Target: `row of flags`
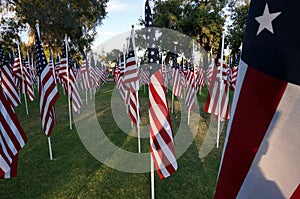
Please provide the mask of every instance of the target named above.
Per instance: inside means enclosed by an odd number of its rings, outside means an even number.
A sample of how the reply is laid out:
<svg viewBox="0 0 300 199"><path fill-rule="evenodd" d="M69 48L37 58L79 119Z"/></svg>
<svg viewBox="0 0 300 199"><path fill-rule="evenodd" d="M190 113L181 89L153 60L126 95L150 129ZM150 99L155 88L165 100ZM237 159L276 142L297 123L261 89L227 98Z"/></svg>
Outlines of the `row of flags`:
<svg viewBox="0 0 300 199"><path fill-rule="evenodd" d="M294 199L300 197L299 166L300 160L298 144L300 140L298 131L299 127L299 71L297 67L298 61L299 43L298 30L295 24L299 24L298 9L299 1L292 1L288 4L271 0L267 1L252 0L250 7L241 60L238 69L226 67L220 63L217 69L213 64L206 72L206 82L210 90L205 109L209 112L225 120L229 118L228 89L235 89L231 118L229 122L214 198L290 198ZM152 160L161 179L165 178L173 174L178 168L175 151L175 146L166 93L166 88L163 70L159 62L159 51L155 44L155 30L151 29L153 25L153 20L148 0L145 6L145 18L146 26L149 30L147 34L147 42L148 70L142 67L138 70L135 54L133 50L129 48L127 54L120 57L119 66L115 71L115 81L125 102L132 110L129 117L133 118L138 127L138 73L141 81L148 83L149 87L150 150ZM25 83L16 84L12 66L6 60L0 47L1 86L0 101L1 134L0 139L0 177L7 177L14 174L18 153L26 144L27 138L19 123L13 108L20 103L18 90L31 96ZM52 122L55 120L54 105L58 95L55 79L46 60L37 31L36 36L36 69L39 92L41 116L44 120L42 129L50 135ZM177 54L173 58L173 93L182 98L182 85L186 86L186 95L185 102L191 111L193 107L193 98L204 83L204 69L198 68L198 76L195 66L190 65L183 79L177 63ZM71 92L77 89L75 80L77 75L68 66L70 62L67 50L63 56L67 66L64 70L59 72L60 82L64 85L67 95L71 98L77 99L76 93ZM82 80L93 74L88 69L82 69L81 74ZM83 90L89 89L92 83L81 81ZM20 61L21 73L21 80L30 79L22 70L22 65ZM79 111L82 102L77 100L74 111ZM293 52L288 51L289 47L293 47ZM19 71L17 63L15 72Z"/></svg>
<svg viewBox="0 0 300 199"><path fill-rule="evenodd" d="M74 113L79 113L80 109L83 104L81 99L79 85L84 90L98 87L101 83L105 83L108 76L108 72L100 69L99 67L88 67L85 56L81 68L74 68L74 63L70 55L68 46L66 42L63 50L62 57L58 57L55 63L52 52L48 63L41 42L39 34L38 24L35 28L35 62L30 62L28 54L24 60L19 48L18 49L19 56L15 56L13 65L11 65L4 53L1 43L0 44L0 101L0 115L1 119L0 132L0 178L9 178L17 176L17 168L18 152L23 148L27 141L26 136L19 122L14 110L15 107L21 104L20 95L24 93L24 99L27 107L26 95L30 101L35 100L34 89L36 83L38 89L39 105L41 117L42 128L49 140L54 126L56 123L55 104L59 97L58 86L60 83L71 102L72 109Z"/></svg>
<svg viewBox="0 0 300 199"><path fill-rule="evenodd" d="M153 48L155 45L155 33L151 28L153 23L150 8L146 0L145 10L146 25L149 29L146 37L148 42L147 55L148 63L138 67L137 60L133 47L134 34L130 33L129 48L120 55L114 70L114 78L121 97L124 101L126 107L128 107L131 120L137 128L140 120L139 109L139 103L137 95L138 85L149 85L149 107L150 131L151 144L150 149L158 174L162 179L171 175L177 168L173 136L166 94L166 88L171 80L172 93L180 99L185 97L184 101L190 111L194 109L196 95L206 83L208 85L211 95L208 95L205 111L214 115L219 116L217 109L219 103L222 106L220 116L224 120L229 119L229 89L234 90L238 68L236 63L232 68L225 65L221 68L214 65L213 60L207 71L198 66L194 66L193 61L189 62L182 58L181 64L178 63L179 56L175 53L171 53L171 67L162 66L162 58L157 48ZM221 102L219 102L219 91L220 87L217 85L222 85L223 90L221 94L223 96ZM218 75L220 70L223 70L221 78ZM166 168L172 169L166 173ZM170 153L173 154L171 159Z"/></svg>

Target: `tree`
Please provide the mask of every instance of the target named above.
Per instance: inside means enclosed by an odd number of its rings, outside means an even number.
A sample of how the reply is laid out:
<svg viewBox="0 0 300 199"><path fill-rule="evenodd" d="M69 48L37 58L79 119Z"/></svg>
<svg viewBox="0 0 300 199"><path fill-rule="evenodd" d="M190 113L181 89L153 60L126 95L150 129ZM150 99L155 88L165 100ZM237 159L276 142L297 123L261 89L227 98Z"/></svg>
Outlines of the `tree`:
<svg viewBox="0 0 300 199"><path fill-rule="evenodd" d="M2 26L4 25L10 27L7 29L3 29L0 33L4 35L8 34L18 37L17 35L20 30L25 28L27 23L33 29L38 19L41 32L42 40L49 45L62 46L62 42L66 34L71 38L73 48L77 51L83 51L84 48L89 48L96 35L96 26L101 24L101 21L106 17L106 5L109 0L33 0L1 0L0 9L0 14L2 17L0 24ZM15 13L13 17L9 18L3 18L3 13L8 10Z"/></svg>
<svg viewBox="0 0 300 199"><path fill-rule="evenodd" d="M189 36L197 40L205 50L209 51L212 47L216 51L221 36L222 28L224 24L224 15L222 11L226 4L226 0L215 0L207 1L191 0L187 1L181 0L171 0L165 1L159 0L155 1L154 10L154 22L155 26L167 28L176 30Z"/></svg>
<svg viewBox="0 0 300 199"><path fill-rule="evenodd" d="M106 54L106 58L102 61L106 61L104 62L111 64L109 63L115 62L116 62L116 61L120 55L121 56L122 56L122 52L118 49L114 49L112 50Z"/></svg>
<svg viewBox="0 0 300 199"><path fill-rule="evenodd" d="M232 50L232 55L236 55L242 42L246 25L247 18L248 14L248 11L250 4L249 0L245 0L241 1L231 1L229 4L231 9L230 10L230 18L232 22L232 23L228 28L229 35L228 38L229 43Z"/></svg>

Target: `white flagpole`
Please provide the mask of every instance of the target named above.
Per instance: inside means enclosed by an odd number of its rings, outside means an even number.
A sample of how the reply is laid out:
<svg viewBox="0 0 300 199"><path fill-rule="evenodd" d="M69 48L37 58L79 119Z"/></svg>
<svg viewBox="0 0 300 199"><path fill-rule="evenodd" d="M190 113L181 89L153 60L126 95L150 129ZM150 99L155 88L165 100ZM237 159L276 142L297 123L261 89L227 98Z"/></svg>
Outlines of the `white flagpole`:
<svg viewBox="0 0 300 199"><path fill-rule="evenodd" d="M86 105L88 105L88 90L87 88L85 92L86 94Z"/></svg>
<svg viewBox="0 0 300 199"><path fill-rule="evenodd" d="M31 73L32 74L34 75L35 73L33 71L34 67L33 62L34 62L33 55L31 57L31 63L30 67ZM34 91L35 87L34 81L32 86L33 88L33 92L36 92ZM35 77L33 76L32 76L33 78Z"/></svg>
<svg viewBox="0 0 300 199"><path fill-rule="evenodd" d="M86 58L85 62L86 60L86 65L87 71L89 74L89 69L87 57L86 49L84 49L84 54ZM86 105L88 105L88 89L87 87L85 91L86 97ZM82 78L84 82L83 74L82 77ZM86 80L89 81L89 80L90 79ZM89 75L90 77L90 74Z"/></svg>
<svg viewBox="0 0 300 199"><path fill-rule="evenodd" d="M194 53L195 49L194 45L194 41L192 41L193 54L192 58L193 56L192 63L192 64L195 69L194 62ZM190 122L190 115L191 111L189 107L188 114L188 121L187 123L189 126ZM195 80L194 82L194 89L195 87Z"/></svg>
<svg viewBox="0 0 300 199"><path fill-rule="evenodd" d="M22 83L22 88L21 88L24 93L23 92L25 104L26 114L29 115L28 111L27 98L25 88L25 80L23 71L23 67L20 48L19 42L15 42L17 43L18 51L19 59L20 63L21 73L22 79L20 83Z"/></svg>
<svg viewBox="0 0 300 199"><path fill-rule="evenodd" d="M140 132L140 117L139 110L140 106L139 101L139 97L138 90L136 90L137 107L137 121L136 128L138 136L138 153L141 153L141 147Z"/></svg>
<svg viewBox="0 0 300 199"><path fill-rule="evenodd" d="M68 102L69 116L69 120L70 130L72 130L72 120L71 105L71 101L70 97L71 97L70 91L70 87L69 72L68 54L68 40L67 35L65 35L65 39L64 43L65 42L66 57L67 73L67 81L68 79L67 83L68 93L67 91Z"/></svg>
<svg viewBox="0 0 300 199"><path fill-rule="evenodd" d="M123 79L125 75L126 70L125 72L126 68L126 64L125 51L125 45L123 45L123 71L124 73L122 77ZM125 102L126 114L130 113L129 112L128 107L127 101L126 103L126 99L125 97ZM125 89L126 93L127 96L129 94L127 89ZM123 80L124 82L124 79Z"/></svg>
<svg viewBox="0 0 300 199"><path fill-rule="evenodd" d="M138 153L141 153L141 149L140 132L140 117L139 110L140 106L139 101L139 77L136 83L136 92L137 108L137 121L136 128L138 136ZM132 30L131 35L132 39L133 47L135 58L136 65L138 66L136 50L135 41L135 34L134 25L132 25Z"/></svg>
<svg viewBox="0 0 300 199"><path fill-rule="evenodd" d="M173 115L174 111L174 93L172 91L172 97L171 108L171 112ZM174 87L174 84L173 85Z"/></svg>
<svg viewBox="0 0 300 199"><path fill-rule="evenodd" d="M188 110L188 121L187 123L189 126L190 122L190 107Z"/></svg>
<svg viewBox="0 0 300 199"><path fill-rule="evenodd" d="M93 86L90 90L90 99L92 99L94 87Z"/></svg>
<svg viewBox="0 0 300 199"><path fill-rule="evenodd" d="M48 137L48 141L49 149L50 160L53 160L52 151L51 142L50 137Z"/></svg>
<svg viewBox="0 0 300 199"><path fill-rule="evenodd" d="M222 37L222 43L221 54L220 71L219 76L220 74L220 83L219 81L220 87L219 93L218 106L218 119L217 136L217 146L215 147L219 148L220 129L221 117L221 104L222 96L221 96L223 89L223 85L222 74L223 70L222 72L223 66L223 56L224 46L225 34L223 30Z"/></svg>
<svg viewBox="0 0 300 199"><path fill-rule="evenodd" d="M53 55L54 57L53 52L51 48L51 53L52 57L51 55L51 60L53 68L53 69L52 73L53 71L53 76L56 86L57 84L55 72L55 67L53 59L54 58ZM51 141L50 137L48 137L48 142L49 150L50 160L53 160L52 150Z"/></svg>
<svg viewBox="0 0 300 199"><path fill-rule="evenodd" d="M151 199L154 199L155 197L155 189L154 185L155 187L154 174L154 163L153 158L150 152L150 158L151 162L150 160L151 168Z"/></svg>

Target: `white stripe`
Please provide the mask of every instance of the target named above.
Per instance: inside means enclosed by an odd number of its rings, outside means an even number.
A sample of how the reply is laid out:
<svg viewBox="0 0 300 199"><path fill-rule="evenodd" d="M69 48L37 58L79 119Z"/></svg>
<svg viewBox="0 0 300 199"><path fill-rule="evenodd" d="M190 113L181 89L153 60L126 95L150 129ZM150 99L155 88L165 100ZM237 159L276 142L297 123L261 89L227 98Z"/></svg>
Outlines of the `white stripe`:
<svg viewBox="0 0 300 199"><path fill-rule="evenodd" d="M1 110L1 111L6 122L8 122L9 126L13 133L15 137L19 143L21 147L22 148L25 144L25 143L22 137L19 132L18 128L15 125L14 121L10 118L8 113L4 107L1 100L0 104ZM6 133L4 134L5 131L2 130L2 132L6 140L6 141L11 149L12 153L13 151L14 156L17 152L16 148L15 148L13 143L9 137ZM14 122L11 122L12 121Z"/></svg>
<svg viewBox="0 0 300 199"><path fill-rule="evenodd" d="M299 132L300 126L299 120L300 110L300 87L289 83L274 115L271 123L257 153L246 178L238 195L238 198L258 198L254 196L259 196L262 198L290 198L294 191L300 183L300 174L299 170L300 166L300 149L299 145L300 141L300 136Z"/></svg>
<svg viewBox="0 0 300 199"><path fill-rule="evenodd" d="M211 96L210 101L209 107L208 109L208 113L212 113L212 109L215 103L213 102L218 99L216 99L216 94L218 90L218 83L220 82L215 81L213 89L213 93L212 91L210 98ZM218 105L217 103L216 110Z"/></svg>
<svg viewBox="0 0 300 199"><path fill-rule="evenodd" d="M2 149L4 154L2 155L6 155L5 156L11 164L12 161L12 157L10 157L10 156L5 145L5 141L3 140L1 136L0 137L0 146ZM1 125L0 129L2 129L2 125L0 122L0 127Z"/></svg>
<svg viewBox="0 0 300 199"><path fill-rule="evenodd" d="M6 174L10 169L10 168L8 164L0 154L0 167Z"/></svg>

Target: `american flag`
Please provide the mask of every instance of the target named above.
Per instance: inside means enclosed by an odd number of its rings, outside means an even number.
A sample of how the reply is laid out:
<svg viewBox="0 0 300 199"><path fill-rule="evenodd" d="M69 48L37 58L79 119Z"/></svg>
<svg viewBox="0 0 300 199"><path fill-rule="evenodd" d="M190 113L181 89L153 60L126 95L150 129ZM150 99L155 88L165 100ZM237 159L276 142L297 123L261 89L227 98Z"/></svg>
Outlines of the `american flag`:
<svg viewBox="0 0 300 199"><path fill-rule="evenodd" d="M209 87L209 91L204 109L205 112L210 113L216 116L220 116L221 121L228 120L229 118L229 95L228 97L229 92L228 85L224 80L228 81L227 80L227 73L224 64L223 67L218 66L218 70L213 67L212 76L211 81ZM220 70L222 70L222 76L220 81L220 79ZM220 105L220 110L221 112L219 114L219 107ZM220 87L221 84L221 88Z"/></svg>
<svg viewBox="0 0 300 199"><path fill-rule="evenodd" d="M141 85L145 84L148 85L149 81L149 70L148 70L143 66L144 67L140 67L139 70L139 76L140 80L139 80Z"/></svg>
<svg viewBox="0 0 300 199"><path fill-rule="evenodd" d="M300 1L292 0L287 2L274 0L251 0L243 43L242 56L240 62L236 88L232 105L233 114L228 123L225 143L214 197L215 199L232 198L242 199L247 198L278 198L300 199L300 174L299 170L300 160L300 136L299 132L300 126L299 118L300 112L300 70L299 66L300 58L300 25Z"/></svg>
<svg viewBox="0 0 300 199"><path fill-rule="evenodd" d="M54 126L55 122L54 103L55 104L59 97L58 89L57 89L54 78L50 70L50 68L47 62L41 42L36 28L35 31L35 37L36 45L35 43L36 59L36 71L39 78L39 92L40 110L42 123L42 127L45 133L48 137L50 137L52 130Z"/></svg>
<svg viewBox="0 0 300 199"><path fill-rule="evenodd" d="M158 174L161 179L168 177L176 171L178 167L176 159L174 142L172 129L171 124L169 110L168 112L167 100L162 75L162 71L158 62L158 49L153 47L155 36L149 27L152 27L153 23L151 12L148 0L147 0L145 6L145 15L146 27L148 27L149 32L147 36L148 44L149 44L148 51L148 56L150 71L149 94L149 109L150 131L150 151Z"/></svg>
<svg viewBox="0 0 300 199"><path fill-rule="evenodd" d="M23 131L13 110L13 107L18 105L21 103L15 86L11 68L10 64L5 57L3 49L0 42L0 81L1 85L0 90L0 118L1 122L0 129L0 178L9 178L16 177L17 175L18 151L24 146L27 141L27 139Z"/></svg>
<svg viewBox="0 0 300 199"><path fill-rule="evenodd" d="M211 63L208 68L206 72L206 83L209 88L211 82L212 76L214 69L214 63L212 60Z"/></svg>
<svg viewBox="0 0 300 199"><path fill-rule="evenodd" d="M179 65L177 61L177 57L179 57L174 53L172 53L173 69L173 73L172 78L173 86L172 91L175 96L177 96L180 100L182 97L182 88L181 77L179 69Z"/></svg>
<svg viewBox="0 0 300 199"><path fill-rule="evenodd" d="M203 86L204 88L204 72L203 68L198 69L198 67L195 67L194 73L195 75L195 80L196 78L195 83L196 81L195 86L196 93L197 93L202 90L201 89Z"/></svg>
<svg viewBox="0 0 300 199"><path fill-rule="evenodd" d="M81 66L82 84L83 90L87 90L86 91L91 88L92 88L92 84L91 80L89 67L87 62L85 52L83 55L83 61Z"/></svg>
<svg viewBox="0 0 300 199"><path fill-rule="evenodd" d="M128 49L129 51L126 57L126 64L124 78L124 83L127 88L127 91L129 95L129 114L132 122L137 126L138 126L140 122L139 107L138 90L137 86L138 80L138 69L136 61L134 45L133 46L134 38L134 30L132 30L131 35L129 42L129 47Z"/></svg>
<svg viewBox="0 0 300 199"><path fill-rule="evenodd" d="M26 56L26 57L24 61L24 65L26 69L29 74L29 78L32 85L33 85L34 81L34 77L31 69L31 66L29 54L27 51Z"/></svg>
<svg viewBox="0 0 300 199"><path fill-rule="evenodd" d="M25 84L25 90L29 97L30 101L33 101L35 97L34 95L33 84L33 80L31 75L30 74L30 63L28 59L30 58L27 55L25 60L23 60L24 65L23 63L23 70L24 70L23 72Z"/></svg>
<svg viewBox="0 0 300 199"><path fill-rule="evenodd" d="M105 72L98 67L95 67L96 77L97 77L97 81L101 83L101 82L105 84L106 83L106 79L107 77Z"/></svg>
<svg viewBox="0 0 300 199"><path fill-rule="evenodd" d="M27 93L31 102L32 101L34 100L34 94L31 79L29 74L25 66L25 63L23 59L22 61L22 55L19 56L21 57L15 57L14 61L13 70L13 74L15 78L16 84L16 86L20 89L22 94L23 94Z"/></svg>
<svg viewBox="0 0 300 199"><path fill-rule="evenodd" d="M126 64L124 76L124 83L128 88L130 83L134 89L135 89L138 79L138 69L136 61L135 50L133 45L134 39L134 29L133 31L132 29L131 34L129 41L128 53L126 57Z"/></svg>
<svg viewBox="0 0 300 199"><path fill-rule="evenodd" d="M51 74L52 74L56 84L57 84L56 79L56 74L55 69L54 58L52 50L50 50L50 58L48 63L50 70Z"/></svg>
<svg viewBox="0 0 300 199"><path fill-rule="evenodd" d="M54 60L55 66L54 66L56 78L56 82L62 85L62 80L60 74L60 56L61 55L57 54L57 57L55 61Z"/></svg>
<svg viewBox="0 0 300 199"><path fill-rule="evenodd" d="M100 85L99 80L99 75L97 73L96 69L95 60L93 54L91 55L90 68L89 66L91 81L92 79L92 86L95 88L99 86Z"/></svg>
<svg viewBox="0 0 300 199"><path fill-rule="evenodd" d="M118 64L116 64L114 68L114 71L113 72L115 84L117 84L119 78L120 70Z"/></svg>
<svg viewBox="0 0 300 199"><path fill-rule="evenodd" d="M17 156L20 150L26 145L27 139L25 134L12 107L6 98L3 92L3 88L0 88L0 118L1 122L0 129L0 178L9 178L17 176Z"/></svg>
<svg viewBox="0 0 300 199"><path fill-rule="evenodd" d="M76 85L76 80L75 75L73 71L73 63L72 59L69 54L69 53L68 49L66 52L66 46L64 46L63 53L60 63L60 74L63 81L65 90L71 100L72 104L72 108L74 112L78 112L82 105L82 102L77 84ZM68 57L68 61L67 59Z"/></svg>
<svg viewBox="0 0 300 199"><path fill-rule="evenodd" d="M0 44L0 75L0 81L3 92L8 100L12 106L16 107L17 106L21 103L17 89L15 85L14 79L12 73L12 69L9 62L6 59L1 43Z"/></svg>
<svg viewBox="0 0 300 199"><path fill-rule="evenodd" d="M235 89L236 83L238 72L238 67L240 59L240 50L237 55L237 57L233 66L228 69L228 75L227 73L228 79L228 83L230 90L234 91Z"/></svg>
<svg viewBox="0 0 300 199"><path fill-rule="evenodd" d="M188 108L191 112L194 108L195 104L195 95L196 93L195 82L194 67L192 63L189 63L189 69L187 73L186 84L186 92L185 103L188 107Z"/></svg>
<svg viewBox="0 0 300 199"><path fill-rule="evenodd" d="M185 62L184 58L182 58L181 65L179 69L180 72L181 80L182 87L185 87L186 85L186 80L184 71L185 69Z"/></svg>
<svg viewBox="0 0 300 199"><path fill-rule="evenodd" d="M120 95L123 100L126 101L127 91L126 87L125 86L123 80L124 82L124 61L123 54L120 59L119 57L119 64L118 62L120 73L119 71L119 76L117 84L117 88L119 89Z"/></svg>

